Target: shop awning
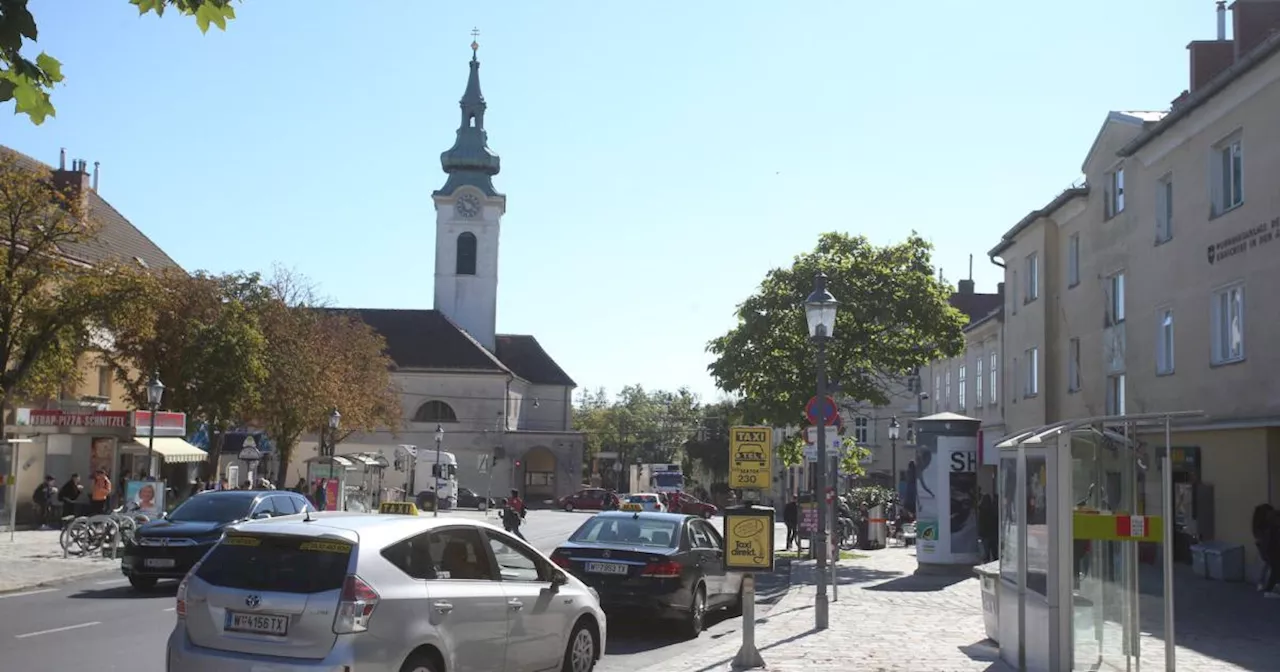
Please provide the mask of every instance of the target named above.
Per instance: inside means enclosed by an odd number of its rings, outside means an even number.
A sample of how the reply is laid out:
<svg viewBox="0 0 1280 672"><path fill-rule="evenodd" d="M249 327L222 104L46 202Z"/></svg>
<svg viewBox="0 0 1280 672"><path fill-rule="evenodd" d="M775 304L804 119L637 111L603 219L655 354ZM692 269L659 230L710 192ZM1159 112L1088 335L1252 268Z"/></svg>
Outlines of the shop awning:
<svg viewBox="0 0 1280 672"><path fill-rule="evenodd" d="M155 453L161 456L167 464L198 462L207 460L207 452L178 437L157 437L152 440ZM140 452L144 454L148 451L148 444L152 439L145 437L135 437L134 441L122 446L127 452L135 454Z"/></svg>

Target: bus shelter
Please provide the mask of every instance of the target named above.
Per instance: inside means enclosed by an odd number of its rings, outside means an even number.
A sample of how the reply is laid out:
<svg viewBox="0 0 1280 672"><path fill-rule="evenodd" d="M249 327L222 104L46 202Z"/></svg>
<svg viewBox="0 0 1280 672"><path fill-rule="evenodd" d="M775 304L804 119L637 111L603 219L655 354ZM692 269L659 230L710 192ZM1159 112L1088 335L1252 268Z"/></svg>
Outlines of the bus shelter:
<svg viewBox="0 0 1280 672"><path fill-rule="evenodd" d="M1019 670L1042 672L1077 670L1175 670L1172 537L1172 469L1168 450L1173 422L1203 415L1196 411L1097 417L1060 422L1008 436L999 442L1000 573L998 583L998 640L1002 659ZM1139 430L1146 436L1159 436L1157 446L1138 439Z"/></svg>

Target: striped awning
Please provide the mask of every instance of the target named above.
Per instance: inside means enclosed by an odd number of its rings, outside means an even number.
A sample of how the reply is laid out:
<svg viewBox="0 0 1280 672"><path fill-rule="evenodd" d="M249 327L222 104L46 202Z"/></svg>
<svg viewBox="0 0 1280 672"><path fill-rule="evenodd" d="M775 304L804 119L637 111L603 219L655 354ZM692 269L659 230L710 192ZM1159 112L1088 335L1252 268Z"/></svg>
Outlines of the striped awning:
<svg viewBox="0 0 1280 672"><path fill-rule="evenodd" d="M167 464L198 462L207 460L207 452L178 437L156 437L152 439L142 436L122 446L123 451L133 454L145 454L148 450L148 442L153 441L154 452L162 457Z"/></svg>

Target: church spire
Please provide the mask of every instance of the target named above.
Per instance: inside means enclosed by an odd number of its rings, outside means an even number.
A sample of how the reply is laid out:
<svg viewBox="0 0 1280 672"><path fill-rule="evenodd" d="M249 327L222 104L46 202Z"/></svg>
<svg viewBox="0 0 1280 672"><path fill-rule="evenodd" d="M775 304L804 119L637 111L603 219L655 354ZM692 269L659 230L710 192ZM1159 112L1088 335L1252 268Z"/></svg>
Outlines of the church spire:
<svg viewBox="0 0 1280 672"><path fill-rule="evenodd" d="M478 52L479 44L475 40L479 34L479 30L473 30L471 47L473 52L466 88L460 102L461 120L454 146L441 154L441 165L448 178L445 185L436 193L442 195L452 194L459 186L470 185L478 188L488 195L497 195L491 178L500 172L500 157L487 146L487 134L484 129L484 116L487 108L480 86Z"/></svg>

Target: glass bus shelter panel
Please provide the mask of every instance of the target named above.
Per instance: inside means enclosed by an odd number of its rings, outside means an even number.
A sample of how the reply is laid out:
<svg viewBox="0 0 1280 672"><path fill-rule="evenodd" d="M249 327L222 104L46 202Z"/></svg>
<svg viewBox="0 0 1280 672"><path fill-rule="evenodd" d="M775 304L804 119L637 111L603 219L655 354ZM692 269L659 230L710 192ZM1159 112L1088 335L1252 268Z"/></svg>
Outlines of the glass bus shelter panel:
<svg viewBox="0 0 1280 672"><path fill-rule="evenodd" d="M1134 435L1130 428L1091 426L1074 430L1070 438L1070 489L1073 499L1071 565L1071 644L1073 670L1165 670L1166 660L1164 629L1166 605L1162 553L1171 552L1164 536L1164 474L1158 452L1144 443L1126 438Z"/></svg>

